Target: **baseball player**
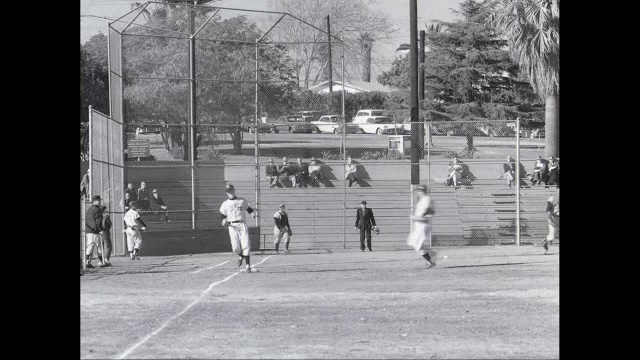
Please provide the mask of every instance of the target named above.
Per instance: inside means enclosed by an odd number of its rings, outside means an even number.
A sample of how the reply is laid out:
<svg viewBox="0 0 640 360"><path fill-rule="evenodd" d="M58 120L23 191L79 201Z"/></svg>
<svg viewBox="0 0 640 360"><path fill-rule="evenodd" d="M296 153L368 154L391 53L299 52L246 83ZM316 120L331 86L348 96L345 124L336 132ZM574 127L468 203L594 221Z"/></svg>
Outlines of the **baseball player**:
<svg viewBox="0 0 640 360"><path fill-rule="evenodd" d="M146 225L137 211L138 207L137 202L131 202L129 205L130 209L124 214L124 221L126 225L125 231L127 238L127 247L130 254L131 260L141 260L137 255L141 245L142 239L140 231L146 230Z"/></svg>
<svg viewBox="0 0 640 360"><path fill-rule="evenodd" d="M552 243L559 235L559 195L556 199L553 195L548 198L546 209L548 216L548 220L549 232L547 236L543 242L543 246L545 250L545 254L548 253L548 244Z"/></svg>
<svg viewBox="0 0 640 360"><path fill-rule="evenodd" d="M431 234L431 225L430 221L434 213L433 204L430 197L427 192L427 187L424 185L419 185L415 190L418 194L419 198L415 206L415 210L413 215L411 215L412 224L411 231L407 240L407 244L415 249L427 262L427 269L437 265L430 255L429 242ZM435 253L432 252L435 258Z"/></svg>
<svg viewBox="0 0 640 360"><path fill-rule="evenodd" d="M226 194L228 199L223 202L219 210L222 216L222 226L228 226L232 250L235 253L239 256L238 267L242 266L242 260L245 259L247 273L251 273L250 258L251 245L249 238L249 230L245 220L245 211L249 213L254 219L257 214L255 210L251 208L248 202L243 198L235 196L235 187L229 183L226 187Z"/></svg>
<svg viewBox="0 0 640 360"><path fill-rule="evenodd" d="M292 231L288 219L288 215L285 211L285 204L279 204L279 210L273 215L274 223L274 235L275 239L274 244L276 252L279 254L279 244L284 237L285 248L284 253L289 254L288 248Z"/></svg>
<svg viewBox="0 0 640 360"><path fill-rule="evenodd" d="M86 268L94 268L91 262L94 247L101 247L101 236L103 232L103 218L101 204L101 198L99 195L95 195L91 198L92 202L92 206L87 209L85 216L86 247L85 257L86 255Z"/></svg>

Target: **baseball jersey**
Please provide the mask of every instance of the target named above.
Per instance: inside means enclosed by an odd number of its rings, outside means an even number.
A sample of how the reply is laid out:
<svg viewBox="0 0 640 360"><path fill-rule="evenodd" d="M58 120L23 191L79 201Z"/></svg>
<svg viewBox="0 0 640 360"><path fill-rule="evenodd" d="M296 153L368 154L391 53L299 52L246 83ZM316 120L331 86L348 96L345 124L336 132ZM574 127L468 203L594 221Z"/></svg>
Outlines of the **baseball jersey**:
<svg viewBox="0 0 640 360"><path fill-rule="evenodd" d="M248 202L244 198L238 197L233 198L235 199L228 199L223 202L219 210L221 214L226 216L227 221L231 222L234 221L245 221L245 211L250 207Z"/></svg>
<svg viewBox="0 0 640 360"><path fill-rule="evenodd" d="M275 223L275 224L278 228L289 227L288 216L286 213L282 214L278 210L273 216Z"/></svg>
<svg viewBox="0 0 640 360"><path fill-rule="evenodd" d="M139 214L136 210L130 209L125 213L124 217L124 221L128 227L138 226L137 225L136 220L140 218Z"/></svg>
<svg viewBox="0 0 640 360"><path fill-rule="evenodd" d="M415 210L414 215L417 216L421 216L432 215L434 214L432 201L431 200L430 196L423 196L417 203L415 207Z"/></svg>

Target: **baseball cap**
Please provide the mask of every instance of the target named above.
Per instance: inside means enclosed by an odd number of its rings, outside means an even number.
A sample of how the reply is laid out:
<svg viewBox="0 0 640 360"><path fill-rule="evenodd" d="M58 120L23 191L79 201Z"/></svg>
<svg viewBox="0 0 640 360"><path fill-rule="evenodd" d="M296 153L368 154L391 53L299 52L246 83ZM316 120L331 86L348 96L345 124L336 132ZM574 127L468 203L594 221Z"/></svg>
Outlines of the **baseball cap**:
<svg viewBox="0 0 640 360"><path fill-rule="evenodd" d="M100 199L102 198L98 195L95 195L93 196L92 197L92 201L102 200Z"/></svg>
<svg viewBox="0 0 640 360"><path fill-rule="evenodd" d="M285 206L285 204L280 204L279 206L280 208L284 208Z"/></svg>
<svg viewBox="0 0 640 360"><path fill-rule="evenodd" d="M427 191L427 186L423 185L421 185L417 186L414 190L415 191L421 191L426 193Z"/></svg>
<svg viewBox="0 0 640 360"><path fill-rule="evenodd" d="M363 200L362 202L361 200L361 204L366 205L367 203L367 202Z"/></svg>
<svg viewBox="0 0 640 360"><path fill-rule="evenodd" d="M227 184L226 187L226 191L234 190L235 189L233 185L231 184Z"/></svg>
<svg viewBox="0 0 640 360"><path fill-rule="evenodd" d="M153 193L157 193L157 189L153 189L152 192Z"/></svg>
<svg viewBox="0 0 640 360"><path fill-rule="evenodd" d="M270 163L274 162L273 158L269 158L268 161Z"/></svg>

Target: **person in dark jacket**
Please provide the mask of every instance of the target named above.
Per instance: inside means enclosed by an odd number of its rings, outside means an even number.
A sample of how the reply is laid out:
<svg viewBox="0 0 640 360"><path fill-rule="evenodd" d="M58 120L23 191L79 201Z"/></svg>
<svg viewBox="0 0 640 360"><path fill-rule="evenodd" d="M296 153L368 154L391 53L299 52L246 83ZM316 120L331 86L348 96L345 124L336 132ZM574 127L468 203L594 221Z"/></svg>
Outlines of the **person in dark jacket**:
<svg viewBox="0 0 640 360"><path fill-rule="evenodd" d="M137 198L136 203L139 209L145 211L151 210L150 205L150 197L151 197L148 190L146 186L146 182L142 181L140 187L137 191Z"/></svg>
<svg viewBox="0 0 640 360"><path fill-rule="evenodd" d="M361 201L361 208L357 210L357 215L355 225L355 229L360 231L360 247L361 251L365 252L365 245L364 241L366 235L368 249L372 252L371 241L371 232L372 228L376 227L376 224L372 210L372 209L366 207L367 201Z"/></svg>
<svg viewBox="0 0 640 360"><path fill-rule="evenodd" d="M287 183L286 182L289 178L292 173L291 173L287 158L283 156L282 161L282 165L279 166L277 170L278 172L278 179L277 186L280 187L287 187Z"/></svg>
<svg viewBox="0 0 640 360"><path fill-rule="evenodd" d="M102 240L101 245L97 247L98 251L98 257L100 261L100 267L107 267L112 266L110 262L110 257L112 249L111 235L111 231L112 223L109 215L106 210L106 206L102 206L101 209L103 217L102 226L103 224ZM105 250L101 251L102 244Z"/></svg>
<svg viewBox="0 0 640 360"><path fill-rule="evenodd" d="M322 179L321 169L321 165L317 163L316 159L315 158L311 158L311 164L308 169L310 180L311 186L314 187L319 186L319 180Z"/></svg>
<svg viewBox="0 0 640 360"><path fill-rule="evenodd" d="M168 208L165 204L158 192L157 189L152 189L152 196L150 199L151 209L155 211L155 215L162 211L163 215L160 216L160 221L169 223L170 221L168 217Z"/></svg>
<svg viewBox="0 0 640 360"><path fill-rule="evenodd" d="M86 247L86 268L94 268L91 262L94 247L100 246L101 239L101 235L103 231L103 218L101 205L101 197L95 194L92 198L92 206L87 209L85 216Z"/></svg>
<svg viewBox="0 0 640 360"><path fill-rule="evenodd" d="M133 201L137 201L137 192L138 191L134 190L133 185L132 183L128 183L126 191L126 194L129 194L130 200Z"/></svg>
<svg viewBox="0 0 640 360"><path fill-rule="evenodd" d="M307 186L306 184L309 182L309 166L307 163L303 163L301 158L297 158L297 163L295 177L297 187L302 187L302 185Z"/></svg>
<svg viewBox="0 0 640 360"><path fill-rule="evenodd" d="M278 179L278 170L274 163L273 159L269 157L268 163L265 170L266 170L266 175L268 180L268 184L270 188L271 188L275 187Z"/></svg>

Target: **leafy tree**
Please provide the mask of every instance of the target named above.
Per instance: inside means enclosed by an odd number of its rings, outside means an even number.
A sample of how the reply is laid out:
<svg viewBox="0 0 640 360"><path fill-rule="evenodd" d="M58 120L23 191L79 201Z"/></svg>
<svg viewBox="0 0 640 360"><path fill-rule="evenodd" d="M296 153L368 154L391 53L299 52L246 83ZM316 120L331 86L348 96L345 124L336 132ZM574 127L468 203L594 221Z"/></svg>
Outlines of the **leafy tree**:
<svg viewBox="0 0 640 360"><path fill-rule="evenodd" d="M88 138L87 125L89 117L88 107L91 105L93 109L108 114L109 110L108 69L106 53L107 53L107 39L104 34L100 33L90 38L86 43L80 46L80 101L81 149L81 159L86 161L88 156Z"/></svg>
<svg viewBox="0 0 640 360"><path fill-rule="evenodd" d="M359 78L369 64L371 57L370 52L376 54L375 41L389 40L397 29L392 24L386 14L379 14L370 7L375 4L377 0L271 0L271 4L276 11L286 12L315 26L326 31L326 16L330 15L331 31L332 35L342 38L345 43L344 49L345 55L345 77L354 79ZM312 44L300 44L291 48L293 52L292 58L296 61L296 74L305 89L327 79L329 68L334 72L334 78L339 78L340 60L341 53L337 51L338 47L332 46L333 53L332 57L333 66L329 67L328 60L328 46L317 42L327 40L327 35L298 21L291 21L278 24L279 35L285 40L292 41L308 41Z"/></svg>
<svg viewBox="0 0 640 360"><path fill-rule="evenodd" d="M262 34L256 26L244 17L222 18L217 14L196 37L197 105L197 123L206 126L197 126L196 148L208 139L215 141L217 133L230 133L237 154L241 151L242 142L241 119L254 114L255 88L255 42ZM166 149L170 151L175 147L184 147L187 143L189 116L189 80L188 43L186 39L174 39L124 35L123 51L125 78L125 116L129 122L145 123L150 122L165 124L162 134ZM282 83L260 83L261 90L275 95L273 101L280 102L285 101L281 95L289 91L293 70L289 68L282 49L273 45L260 47L261 62L259 72L259 78L280 79ZM189 33L189 8L172 5L153 8L147 15L147 26ZM199 9L195 15L197 24L203 24L214 9ZM134 34L149 34L148 28L133 28L126 32ZM132 78L162 78L162 80L136 80ZM211 41L205 39L225 39L237 42ZM248 45L237 44L241 41L252 43ZM186 160L189 154L183 154Z"/></svg>
<svg viewBox="0 0 640 360"><path fill-rule="evenodd" d="M460 3L460 11L453 11L460 16L459 20L452 22L435 22L440 28L435 27L426 32L426 38L429 51L425 53L425 100L420 104L426 118L432 121L464 120L470 122L458 123L447 127L455 133L467 136L466 154L471 157L474 151L473 136L484 135L485 131L480 130L495 127L489 120L514 119L518 116L529 119L541 116L534 106L537 98L528 83L520 76L518 66L510 59L509 52L505 49L507 42L497 36L495 32L485 26L485 21L496 5L495 1L477 2L473 0L465 0ZM380 83L408 89L410 85L408 55L397 58L393 63L390 70L382 73L378 78Z"/></svg>
<svg viewBox="0 0 640 360"><path fill-rule="evenodd" d="M545 124L546 140L545 149L547 156L559 156L559 11L559 0L503 0L501 4L487 21L508 38L510 52L528 76L531 84L545 103Z"/></svg>

